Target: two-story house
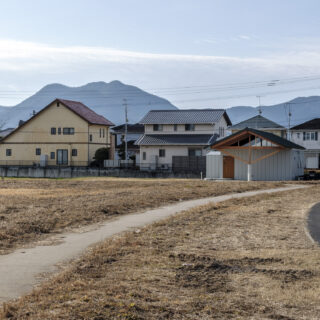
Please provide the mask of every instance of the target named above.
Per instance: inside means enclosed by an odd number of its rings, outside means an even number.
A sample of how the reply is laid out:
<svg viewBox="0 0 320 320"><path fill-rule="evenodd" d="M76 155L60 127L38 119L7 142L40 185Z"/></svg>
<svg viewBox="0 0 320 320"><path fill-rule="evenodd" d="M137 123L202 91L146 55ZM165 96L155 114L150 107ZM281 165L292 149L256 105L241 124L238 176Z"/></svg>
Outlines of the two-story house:
<svg viewBox="0 0 320 320"><path fill-rule="evenodd" d="M161 168L172 168L173 162L173 157L182 156L192 157L205 156L207 152L205 148L211 144L219 137L225 137L227 129L231 122L225 110L219 109L189 109L185 110L152 110L139 122L144 125L144 135L139 138L135 143L140 146L140 169L147 170Z"/></svg>
<svg viewBox="0 0 320 320"><path fill-rule="evenodd" d="M86 166L90 164L94 157L96 150L100 148L110 148L110 138L109 127L115 125L102 116L97 114L92 110L80 102L61 99L56 99L1 140L0 141L0 165L37 165L41 163L47 165Z"/></svg>
<svg viewBox="0 0 320 320"><path fill-rule="evenodd" d="M319 169L320 167L320 118L316 118L311 120L295 126L291 128L290 133L292 141L303 146L306 150L305 151L305 165L307 169Z"/></svg>
<svg viewBox="0 0 320 320"><path fill-rule="evenodd" d="M268 132L272 133L285 139L286 139L287 134L286 133L287 129L284 127L260 115L258 115L241 122L234 125L229 128L233 134L237 132L246 128L250 128Z"/></svg>

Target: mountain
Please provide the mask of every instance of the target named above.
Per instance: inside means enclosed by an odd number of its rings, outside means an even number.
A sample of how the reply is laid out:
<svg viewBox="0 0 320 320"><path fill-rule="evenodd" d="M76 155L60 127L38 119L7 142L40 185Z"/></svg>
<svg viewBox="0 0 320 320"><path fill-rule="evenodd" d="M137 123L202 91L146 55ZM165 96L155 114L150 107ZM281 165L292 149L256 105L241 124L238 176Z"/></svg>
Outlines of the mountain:
<svg viewBox="0 0 320 320"><path fill-rule="evenodd" d="M124 103L123 98L127 99L128 109L128 119L130 123L137 123L149 110L162 109L178 109L173 105L169 101L154 95L148 93L134 86L124 84L119 81L113 81L109 83L101 82L94 82L78 87L70 87L60 84L51 84L44 87L36 93L17 105L12 107L0 107L0 120L5 122L5 127L17 127L19 120L27 120L32 114L33 110L38 111L46 106L56 98L63 98L82 102L99 114L104 116L116 124L121 124L125 122Z"/></svg>
<svg viewBox="0 0 320 320"><path fill-rule="evenodd" d="M316 118L320 117L320 96L311 96L309 97L300 97L287 102L275 105L262 107L262 116L263 116L285 127L289 126L288 125L288 111L290 106L291 111L292 115L291 120L291 126ZM240 122L256 115L259 113L259 107L240 106L228 108L227 112L233 124Z"/></svg>

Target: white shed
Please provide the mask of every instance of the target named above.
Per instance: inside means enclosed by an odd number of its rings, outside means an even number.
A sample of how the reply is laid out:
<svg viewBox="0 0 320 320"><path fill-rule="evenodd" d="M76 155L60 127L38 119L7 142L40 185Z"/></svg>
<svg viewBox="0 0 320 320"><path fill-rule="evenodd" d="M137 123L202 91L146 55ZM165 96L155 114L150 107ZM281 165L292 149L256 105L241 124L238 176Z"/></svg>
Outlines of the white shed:
<svg viewBox="0 0 320 320"><path fill-rule="evenodd" d="M207 154L207 166L206 179L226 179L266 181L293 180L304 173L304 148L278 136L271 133L249 128L246 128L223 139L216 141L211 147L212 151Z"/></svg>

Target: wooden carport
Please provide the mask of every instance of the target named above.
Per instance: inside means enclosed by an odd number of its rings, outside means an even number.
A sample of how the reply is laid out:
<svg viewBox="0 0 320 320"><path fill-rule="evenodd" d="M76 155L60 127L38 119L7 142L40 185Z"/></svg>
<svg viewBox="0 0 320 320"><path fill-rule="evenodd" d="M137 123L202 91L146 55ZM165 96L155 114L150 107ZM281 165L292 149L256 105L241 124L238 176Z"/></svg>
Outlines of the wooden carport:
<svg viewBox="0 0 320 320"><path fill-rule="evenodd" d="M247 164L247 180L250 181L252 180L252 165L260 161L273 156L283 150L288 149L292 149L294 148L299 149L303 148L287 140L268 132L258 130L250 128L246 128L218 141L211 145L211 149L220 151L221 153ZM257 158L253 159L252 154L256 150L268 150L271 151ZM244 157L241 157L232 153L233 150L243 150L247 151Z"/></svg>

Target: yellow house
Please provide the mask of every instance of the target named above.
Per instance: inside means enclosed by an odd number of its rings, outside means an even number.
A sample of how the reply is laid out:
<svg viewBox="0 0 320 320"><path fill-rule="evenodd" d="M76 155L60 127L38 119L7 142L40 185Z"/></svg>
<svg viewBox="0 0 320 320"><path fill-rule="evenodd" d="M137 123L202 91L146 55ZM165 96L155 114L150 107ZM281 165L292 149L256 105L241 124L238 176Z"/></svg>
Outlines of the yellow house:
<svg viewBox="0 0 320 320"><path fill-rule="evenodd" d="M90 164L93 160L96 150L100 148L110 148L111 143L109 130L114 124L102 116L97 114L92 110L80 102L61 99L56 99L0 141L0 165L36 165L40 164L45 165L86 166Z"/></svg>

